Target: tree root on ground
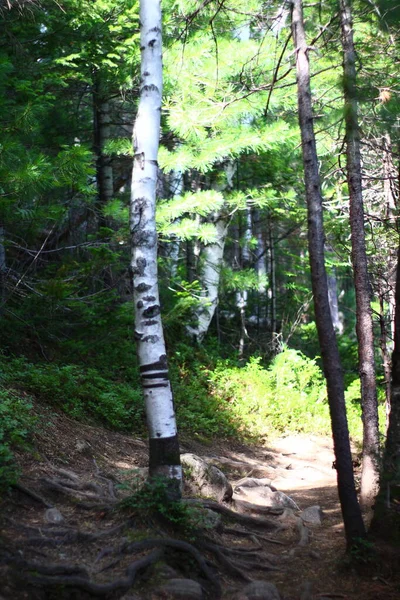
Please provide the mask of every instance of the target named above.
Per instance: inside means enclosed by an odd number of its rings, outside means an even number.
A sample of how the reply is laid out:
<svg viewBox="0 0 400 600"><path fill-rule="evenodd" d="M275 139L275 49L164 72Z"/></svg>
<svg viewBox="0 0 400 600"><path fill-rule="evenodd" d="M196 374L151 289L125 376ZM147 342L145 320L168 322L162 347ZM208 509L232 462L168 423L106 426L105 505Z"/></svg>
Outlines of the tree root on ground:
<svg viewBox="0 0 400 600"><path fill-rule="evenodd" d="M201 534L195 544L168 537L151 538L133 542L124 537L124 531L135 524L132 517L112 527L94 532L77 529L66 524L48 524L38 528L14 522L15 529L26 530L26 537L23 543L26 548L69 545L75 543L97 543L101 540L116 536L106 547L97 549L97 557L92 559L91 568L85 568L71 564L43 564L38 560L23 560L17 552L6 561L15 572L15 577L35 586L63 586L71 590L80 590L95 597L106 597L117 592L122 593L131 588L138 574L149 568L162 557L168 547L193 558L201 575L213 587L215 597L221 597L221 585L216 572L219 568L210 561L215 559L219 567L245 582L252 582L249 572L279 570L280 557L263 551L262 541L282 543L254 532L261 528L276 532L282 528L266 517L256 517L240 514L219 503L209 500L190 500L186 502L198 505L215 512L230 520L253 529L249 532L222 526L222 534L245 537L254 542L249 547L228 547ZM113 487L107 486L106 490L95 482L85 482L71 470L53 468L57 476L42 478L43 482L50 488L76 500L86 500L101 503L105 510L112 510L117 502ZM107 582L95 581L99 575L127 561L127 555L147 552L147 555L139 558L127 566L124 575ZM104 484L108 484L110 480L98 474ZM101 560L110 557L107 563Z"/></svg>
<svg viewBox="0 0 400 600"><path fill-rule="evenodd" d="M233 528L223 527L222 533L236 536L240 537L244 537L249 539L255 543L259 543L261 548L260 540L262 540L273 544L280 545L286 545L286 543L276 539L246 531L240 530Z"/></svg>
<svg viewBox="0 0 400 600"><path fill-rule="evenodd" d="M144 570L159 560L164 551L158 549L129 565L126 570L126 576L107 583L97 583L92 581L87 570L71 565L44 565L34 562L29 562L23 563L19 561L16 565L20 570L20 576L25 581L35 585L43 587L48 586L62 586L70 588L76 588L89 593L95 596L106 596L116 591L126 592L132 586L138 573Z"/></svg>
<svg viewBox="0 0 400 600"><path fill-rule="evenodd" d="M17 482L11 485L11 487L28 496L32 498L36 501L43 505L47 508L52 508L55 506L42 496L40 495L36 492L18 482Z"/></svg>
<svg viewBox="0 0 400 600"><path fill-rule="evenodd" d="M244 525L253 526L271 530L275 530L280 529L280 526L275 524L273 521L262 517L255 517L241 514L236 512L217 502L210 500L191 499L185 501L187 502L200 505L203 507L223 515ZM276 514L274 511L269 514Z"/></svg>
<svg viewBox="0 0 400 600"><path fill-rule="evenodd" d="M95 596L106 596L115 591L127 591L133 584L138 572L145 570L159 560L167 547L182 551L194 558L201 572L213 586L217 595L221 596L221 586L218 578L212 571L203 555L192 544L171 538L148 539L138 542L124 542L118 551L124 555L141 552L157 548L146 556L130 564L125 571L126 576L107 583L98 583L92 580L87 569L75 565L65 564L43 564L37 561L24 561L15 557L6 562L18 569L18 577L29 583L39 586L50 586L61 585L65 587L79 589ZM100 572L106 570L102 568Z"/></svg>

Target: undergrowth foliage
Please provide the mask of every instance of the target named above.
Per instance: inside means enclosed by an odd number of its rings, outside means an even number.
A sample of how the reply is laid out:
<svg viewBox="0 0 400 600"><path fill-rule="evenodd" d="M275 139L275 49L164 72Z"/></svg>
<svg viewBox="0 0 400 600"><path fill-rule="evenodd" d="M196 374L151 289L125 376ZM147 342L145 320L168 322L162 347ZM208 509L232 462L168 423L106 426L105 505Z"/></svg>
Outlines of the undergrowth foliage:
<svg viewBox="0 0 400 600"><path fill-rule="evenodd" d="M253 357L243 366L234 359L220 358L220 351L215 343L194 349L180 342L171 350L170 371L177 410L178 424L181 433L190 435L205 443L214 438L235 438L244 441L259 441L283 432L330 433L330 421L324 377L316 360L309 358L298 350L286 348L267 365L258 357ZM35 363L22 357L0 356L0 382L3 388L0 394L0 478L6 488L15 477L13 462L13 448L25 443L34 424L28 394L76 419L98 423L109 428L127 432L145 433L144 404L140 387L138 370L130 352L120 354L112 370L105 362L105 355L99 355L94 367L81 364ZM360 442L362 435L359 380L355 380L349 387L346 395L349 425L353 439Z"/></svg>
<svg viewBox="0 0 400 600"><path fill-rule="evenodd" d="M14 462L13 450L17 447L27 448L30 435L35 424L36 420L31 411L32 405L28 400L21 397L16 393L9 390L4 389L0 391L0 493L8 488L11 484L15 483L18 474Z"/></svg>

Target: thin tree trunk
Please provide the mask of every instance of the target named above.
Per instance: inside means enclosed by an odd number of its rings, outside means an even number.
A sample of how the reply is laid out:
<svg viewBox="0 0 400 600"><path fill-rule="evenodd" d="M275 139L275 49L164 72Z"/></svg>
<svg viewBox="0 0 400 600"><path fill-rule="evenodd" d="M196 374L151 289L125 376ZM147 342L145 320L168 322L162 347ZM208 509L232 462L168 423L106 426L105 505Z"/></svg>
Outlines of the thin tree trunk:
<svg viewBox="0 0 400 600"><path fill-rule="evenodd" d="M267 277L266 254L266 246L263 229L261 223L261 215L259 210L254 210L255 235L257 240L257 244L255 268L259 282L258 287L258 300L257 304L258 308L257 314L258 332L260 333L262 326L265 326L266 316L266 297L267 293L266 282Z"/></svg>
<svg viewBox="0 0 400 600"><path fill-rule="evenodd" d="M159 298L157 263L157 238L155 217L156 195L162 90L162 58L161 13L159 0L140 0L141 42L141 85L139 106L134 128L134 162L133 166L130 222L132 253L131 265L133 277L135 312L135 334L149 433L149 467L150 477L163 476L170 481L171 495L179 498L181 491L182 473L172 390L170 385Z"/></svg>
<svg viewBox="0 0 400 600"><path fill-rule="evenodd" d="M110 122L111 124L110 106L109 101L104 95L99 74L96 71L93 76L93 103L94 125L94 150L97 158L96 165L97 199L96 205L98 224L101 226L107 226L107 221L102 214L102 210L113 197L114 193L114 189L112 159L105 151L106 145L110 138L111 132Z"/></svg>
<svg viewBox="0 0 400 600"><path fill-rule="evenodd" d="M220 276L222 265L225 243L229 222L229 218L225 217L219 210L215 217L214 224L216 228L216 241L204 247L201 254L201 259L202 263L199 277L202 287L202 296L198 307L196 310L196 324L187 328L190 335L193 336L196 342L201 343L207 333L218 304L218 295Z"/></svg>
<svg viewBox="0 0 400 600"><path fill-rule="evenodd" d="M277 333L277 322L276 299L276 271L275 250L273 234L271 221L269 221L268 226L269 261L269 288L270 310L271 338L271 349L273 354L276 354L280 352L281 348L280 342Z"/></svg>
<svg viewBox="0 0 400 600"><path fill-rule="evenodd" d="M385 384L386 408L385 412L386 414L386 433L389 426L389 421L391 402L391 372L390 355L388 349L388 343L385 318L384 293L382 291L379 295L379 302L380 310L379 314L380 332L380 346L381 350L384 374Z"/></svg>
<svg viewBox="0 0 400 600"><path fill-rule="evenodd" d="M380 482L380 491L375 506L374 516L370 529L377 535L387 540L391 538L398 542L399 516L396 503L392 505L392 490L400 487L400 244L398 250L395 298L394 348L392 358L391 403L386 443L383 461L383 469Z"/></svg>
<svg viewBox="0 0 400 600"><path fill-rule="evenodd" d="M316 322L324 370L326 378L336 462L339 495L348 547L354 546L359 538L365 537L366 533L356 493L354 479L344 396L344 387L343 376L335 333L330 315L327 281L324 254L324 237L321 189L313 121L308 50L304 29L302 0L294 0L292 16L292 30L296 54L299 119L301 134L308 215L308 234L312 287Z"/></svg>
<svg viewBox="0 0 400 600"><path fill-rule="evenodd" d="M370 289L364 228L364 213L362 189L360 139L356 86L356 57L354 45L350 4L349 0L340 0L340 11L342 35L344 82L347 172L350 201L350 221L352 248L352 255L356 300L356 328L358 343L359 370L361 383L361 399L363 422L363 451L360 500L363 507L367 509L372 506L379 489L379 429L374 350L373 324L370 300Z"/></svg>
<svg viewBox="0 0 400 600"><path fill-rule="evenodd" d="M4 243L4 227L0 224L0 315L3 310L3 306L5 299L5 290L6 268L6 257Z"/></svg>

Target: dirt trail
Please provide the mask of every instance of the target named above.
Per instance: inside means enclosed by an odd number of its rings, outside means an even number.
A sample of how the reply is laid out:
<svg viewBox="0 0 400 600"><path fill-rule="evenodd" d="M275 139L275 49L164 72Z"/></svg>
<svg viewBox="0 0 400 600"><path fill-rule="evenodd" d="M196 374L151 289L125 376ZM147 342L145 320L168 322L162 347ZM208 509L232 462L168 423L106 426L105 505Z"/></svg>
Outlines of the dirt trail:
<svg viewBox="0 0 400 600"><path fill-rule="evenodd" d="M127 531L127 515L107 508L121 494L115 482L131 479L131 470L147 465L147 444L142 440L77 422L49 411L45 425L36 436L34 452L18 456L22 471L21 484L36 493L50 505L54 505L64 518L61 524L49 523L45 505L20 489L16 489L0 503L0 600L40 600L68 598L86 599L96 597L82 588L77 592L44 587L14 582L8 567L10 556L19 556L22 570L27 563L69 565L78 573L95 577L100 586L123 576L133 559L116 550L129 542L175 535L174 531L163 529L149 517L132 517ZM192 440L182 439L182 450L202 456L211 462L220 461L233 484L244 475L269 478L276 489L289 495L301 509L319 504L324 514L322 526L310 527L310 543L299 547L299 533L294 522L282 521L285 526L273 542L263 541L262 552L278 565L279 570L255 570L251 578L269 581L276 584L284 600L320 600L324 598L345 598L357 600L393 600L400 597L397 576L388 568L379 570L368 568L363 576L343 566L345 543L336 488L336 472L332 465L334 458L330 439L314 436L286 436L275 440L265 447L252 447L231 443L204 445ZM162 598L153 593L154 584L162 582L163 574L152 572L150 578L139 579L132 592L137 600ZM223 598L229 598L245 583L219 566ZM202 581L206 578L191 561L183 570L182 559L177 560L178 577L189 577ZM215 533L214 542L245 549L243 537ZM216 597L209 580L204 586L209 598ZM65 494L65 484L77 493ZM101 597L120 598L121 592ZM259 544L263 533L253 527L252 532L260 535ZM281 516L274 516L275 522L282 525ZM139 553L139 560L147 555L142 548ZM239 525L238 529L245 532L247 528ZM170 548L170 557L176 551ZM62 488L53 484L58 481Z"/></svg>

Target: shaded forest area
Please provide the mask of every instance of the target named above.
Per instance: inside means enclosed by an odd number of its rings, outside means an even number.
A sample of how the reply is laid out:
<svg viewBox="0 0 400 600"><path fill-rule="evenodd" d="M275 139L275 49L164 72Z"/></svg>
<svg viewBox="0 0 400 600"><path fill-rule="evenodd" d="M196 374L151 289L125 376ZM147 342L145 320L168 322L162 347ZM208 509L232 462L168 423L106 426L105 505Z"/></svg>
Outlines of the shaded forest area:
<svg viewBox="0 0 400 600"><path fill-rule="evenodd" d="M260 455L279 435L333 436L332 460L340 497L327 496L340 507L347 564L380 580L395 594L400 590L395 565L383 571L380 566L391 560L400 540L400 251L398 221L400 169L399 33L400 10L394 1L274 2L227 0L163 0L136 0L0 1L0 386L0 489L4 512L4 542L0 535L0 567L29 574L17 585L7 571L8 598L118 598L132 587L138 572L151 570L165 551L189 553L197 566L205 597L233 597L240 592L218 576L220 570L251 585L246 568L260 569L260 530L289 531L289 520L306 546L311 535L295 501L274 495L274 502L245 508L238 495L244 479L271 477ZM46 572L42 557L7 547L14 535L11 505L21 494L51 510L59 511L50 494L68 495L80 510L103 511L113 536L125 535L121 553L152 551L126 567L126 578L114 570L122 562L116 550L112 583L97 580L89 569L53 561ZM97 448L97 430L129 447L129 434L137 444L139 474L121 476L114 463L98 464L95 453L83 445L78 454L92 457L95 467L64 448L63 440L84 426ZM198 467L184 461L177 432L187 450L204 455L208 474L215 453L223 457L215 468L228 469L230 492L215 496L189 487ZM238 522L253 545L229 555L229 526L210 524L201 509ZM96 543L106 532L83 532L84 518L68 539ZM149 525L127 544L133 516ZM56 546L63 543L50 520L45 545ZM320 598L305 588L300 592L286 591L285 598ZM49 441L49 425L60 438L63 455ZM149 436L148 472L140 440ZM44 469L38 489L26 483ZM240 552L249 552L259 566L251 568ZM24 528L38 528L32 513ZM285 515L285 526L270 520ZM154 598L145 586L140 597Z"/></svg>

